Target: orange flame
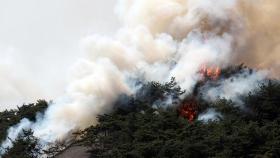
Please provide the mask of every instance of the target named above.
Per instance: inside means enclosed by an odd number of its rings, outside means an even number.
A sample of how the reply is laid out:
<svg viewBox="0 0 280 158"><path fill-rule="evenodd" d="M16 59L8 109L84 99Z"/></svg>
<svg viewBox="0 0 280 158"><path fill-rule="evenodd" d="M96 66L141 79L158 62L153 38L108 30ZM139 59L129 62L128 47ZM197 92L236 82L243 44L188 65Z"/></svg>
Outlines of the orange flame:
<svg viewBox="0 0 280 158"><path fill-rule="evenodd" d="M221 69L220 68L216 66L206 67L206 65L203 65L199 72L200 73L202 74L204 78L209 78L214 80L218 79L221 73Z"/></svg>
<svg viewBox="0 0 280 158"><path fill-rule="evenodd" d="M192 122L195 118L197 114L197 105L196 101L192 99L193 100L188 101L190 102L183 103L180 107L179 112L180 116L185 118L188 119L189 122Z"/></svg>

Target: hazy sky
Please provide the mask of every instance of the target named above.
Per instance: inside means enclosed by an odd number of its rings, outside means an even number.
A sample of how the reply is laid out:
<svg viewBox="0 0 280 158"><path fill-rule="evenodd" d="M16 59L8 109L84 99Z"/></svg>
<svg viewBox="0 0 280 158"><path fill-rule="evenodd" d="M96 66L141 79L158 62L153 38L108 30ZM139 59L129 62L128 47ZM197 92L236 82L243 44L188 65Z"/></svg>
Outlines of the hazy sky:
<svg viewBox="0 0 280 158"><path fill-rule="evenodd" d="M62 94L66 83L67 73L69 68L72 64L81 54L79 50L79 43L81 39L87 35L95 33L102 34L113 34L118 27L118 23L117 18L114 14L114 7L116 0L23 0L0 0L0 110L11 106L20 105L24 102L26 103L33 102L40 98L49 99L53 99Z"/></svg>

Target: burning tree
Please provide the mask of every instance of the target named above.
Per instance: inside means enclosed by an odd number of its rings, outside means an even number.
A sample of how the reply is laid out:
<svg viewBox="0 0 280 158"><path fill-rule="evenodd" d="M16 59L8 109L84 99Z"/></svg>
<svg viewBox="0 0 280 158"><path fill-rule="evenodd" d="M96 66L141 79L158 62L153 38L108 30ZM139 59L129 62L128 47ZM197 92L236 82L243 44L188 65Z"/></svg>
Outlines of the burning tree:
<svg viewBox="0 0 280 158"><path fill-rule="evenodd" d="M192 98L192 99L185 101L181 104L179 108L179 112L180 116L181 116L189 120L189 122L191 122L197 117L198 111L198 104L196 100L194 99L196 98Z"/></svg>
<svg viewBox="0 0 280 158"><path fill-rule="evenodd" d="M181 92L177 86L175 80L164 84L149 83L145 86L150 95L144 95L151 98L142 100L143 95L139 96L127 96L128 102L125 103L121 102L116 103L115 108L111 113L98 116L99 125L88 128L81 132L83 138L77 142L89 147L92 157L255 157L259 156L264 157L276 157L280 155L279 150L280 117L279 113L280 109L280 85L279 81L265 81L256 91L244 96L245 100L244 108L234 107L231 101L224 99L211 103L206 101L205 106L198 94L194 92L179 103L179 113L181 117L178 117L178 111L174 106L167 108L153 107L150 102L160 100L164 97L166 92ZM26 137L21 137L14 142L14 147L7 152L6 157L12 157L26 153L26 157L31 157L34 152L33 147L37 145L37 139L32 136L31 132ZM221 120L204 123L196 119L206 105L215 109L222 114ZM30 139L27 146L21 144ZM179 95L183 93L168 93ZM196 86L199 92L200 85ZM134 108L126 108L133 105ZM127 112L122 112L124 108ZM130 104L125 106L123 104ZM225 74L221 73L221 76Z"/></svg>
<svg viewBox="0 0 280 158"><path fill-rule="evenodd" d="M279 109L280 101L278 97L280 94L279 82L271 82L274 84L263 84L256 92L244 97L246 98L245 110L238 107L234 107L231 101L224 99L219 100L213 103L207 103L207 105L212 107L222 114L222 118L218 121L203 123L195 119L202 109L203 104L199 97L186 97L180 104L177 111L171 108L154 108L146 101L142 102L136 101L138 99L133 97L133 106L138 106L138 110L128 111L125 113L116 110L109 114L100 116L99 119L100 124L86 129L84 133L82 141L86 146L91 147L90 151L93 157L191 157L253 157L257 156L266 157L276 157L280 155L279 144L279 136L280 130L279 126L280 114L275 115ZM266 119L271 113L272 119ZM252 110L258 115L252 115ZM178 111L181 117L178 117Z"/></svg>
<svg viewBox="0 0 280 158"><path fill-rule="evenodd" d="M203 78L206 79L210 79L214 80L218 79L221 74L221 68L217 66L209 66L203 65L199 72L201 75L202 73Z"/></svg>

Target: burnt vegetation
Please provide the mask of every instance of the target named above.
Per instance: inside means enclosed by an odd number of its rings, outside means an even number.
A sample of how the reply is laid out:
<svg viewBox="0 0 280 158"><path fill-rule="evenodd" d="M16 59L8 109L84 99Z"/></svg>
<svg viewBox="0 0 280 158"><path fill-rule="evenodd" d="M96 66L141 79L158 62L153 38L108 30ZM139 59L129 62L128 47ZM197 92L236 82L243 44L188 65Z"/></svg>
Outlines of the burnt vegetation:
<svg viewBox="0 0 280 158"><path fill-rule="evenodd" d="M88 148L92 158L99 157L106 158L117 157L121 158L125 157L132 158L157 157L163 158L176 157L180 158L185 157L251 157L280 157L280 82L277 80L265 80L253 91L246 95L241 96L244 103L242 106L236 106L231 100L227 100L222 98L212 102L202 99L197 93L195 97L193 93L188 94L178 86L173 77L170 82L162 84L157 82L151 82L144 84L137 94L130 96L121 96L119 100L115 103L113 111L111 113L98 116L99 125L89 127L83 131L77 132L80 137L75 143ZM22 118L36 119L36 113L44 111L48 104L44 101L40 101L36 104L21 107L17 110L5 111L0 113L0 118L1 122L0 127L2 141L6 136L8 127L17 123ZM27 157L36 157L40 151L37 141L32 135L32 131L24 131L22 135L14 142L14 147L7 150L5 157L14 157L23 154ZM196 106L194 119L191 121L180 115L180 106L184 103L195 99ZM198 115L204 112L211 107L222 115L217 119L204 122L197 119ZM247 68L242 65L221 70L221 77L228 78L232 75L240 72ZM179 97L183 94L187 94L186 98L182 99ZM200 82L195 90L199 91ZM50 157L55 156L50 154Z"/></svg>

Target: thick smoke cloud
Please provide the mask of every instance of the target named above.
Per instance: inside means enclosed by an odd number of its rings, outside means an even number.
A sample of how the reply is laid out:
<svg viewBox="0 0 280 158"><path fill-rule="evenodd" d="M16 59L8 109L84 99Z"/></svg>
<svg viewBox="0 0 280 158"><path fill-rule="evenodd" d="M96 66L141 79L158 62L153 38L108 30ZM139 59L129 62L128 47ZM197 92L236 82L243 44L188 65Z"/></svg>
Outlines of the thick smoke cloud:
<svg viewBox="0 0 280 158"><path fill-rule="evenodd" d="M110 111L112 103L122 94L133 95L136 88L131 83L132 77L146 81L154 80L162 82L170 80L171 77L175 77L181 87L190 92L197 81L202 77L199 71L203 65L225 67L230 64L234 63L234 59L239 58L240 51L245 49L247 42L244 38L250 37L248 31L245 14L240 8L240 1L230 0L211 0L207 1L203 0L137 0L133 1L127 0L120 0L116 10L120 18L123 23L123 27L112 37L93 35L84 39L84 50L88 55L73 66L72 77L69 85L64 96L56 100L39 120L30 126L34 131L34 135L40 138L42 142L52 142L58 139L63 139L70 133L78 129L82 129L90 125L97 125L96 116ZM264 77L263 75L258 76L259 73L252 73L245 77L236 77L235 81L246 84ZM227 92L228 86L241 86L234 82L222 81L221 86L216 90L209 90L219 93ZM246 87L233 92L234 94L224 94L233 96L238 93L246 93L251 87ZM213 111L209 111L209 116L212 115Z"/></svg>
<svg viewBox="0 0 280 158"><path fill-rule="evenodd" d="M266 69L270 70L270 74L271 76L279 79L280 75L280 70L279 72L280 65L279 61L280 57L280 24L278 21L280 14L280 1L274 0L265 1L267 0L260 0L254 1L248 0L250 1L241 1L238 8L243 17L244 25L246 28L245 37L242 37L244 41L243 47L239 50L239 55L237 60L242 61L252 67Z"/></svg>
<svg viewBox="0 0 280 158"><path fill-rule="evenodd" d="M36 0L14 0L10 1L0 0L0 7L1 12L0 17L0 88L0 111L7 109L15 108L25 103L32 103L39 99L51 100L63 94L67 83L67 78L70 65L83 55L79 51L79 40L89 33L112 34L118 29L119 23L113 13L115 0L108 0L104 1L96 0L44 0L40 1Z"/></svg>

